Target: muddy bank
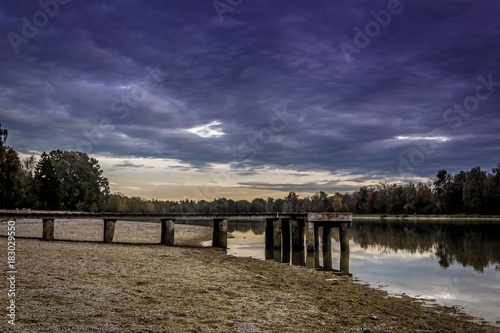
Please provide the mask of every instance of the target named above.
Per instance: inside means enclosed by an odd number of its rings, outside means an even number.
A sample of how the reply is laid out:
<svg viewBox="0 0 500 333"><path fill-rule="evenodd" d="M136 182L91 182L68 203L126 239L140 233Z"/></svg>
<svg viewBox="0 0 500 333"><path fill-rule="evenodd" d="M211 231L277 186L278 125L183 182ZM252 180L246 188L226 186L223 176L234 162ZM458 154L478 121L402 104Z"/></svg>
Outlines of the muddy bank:
<svg viewBox="0 0 500 333"><path fill-rule="evenodd" d="M150 243L159 242L159 233L138 223L118 223L115 235L120 244L102 244L102 222L92 225L92 220L87 228L77 223L56 226L56 238L72 239L77 237L88 242L58 241L48 242L35 239L18 239L17 244L17 314L15 330L11 330L4 317L0 322L0 331L29 332L86 332L90 331L117 332L299 332L309 331L382 332L400 331L423 332L447 331L480 332L500 332L497 328L482 326L469 322L470 317L460 314L453 308L423 307L417 300L407 297L398 298L388 297L385 292L351 282L349 278L275 262L227 256L222 249L189 247L211 238L211 229L197 226L176 225L176 243L183 246L169 247L155 244L143 245L127 244L140 239ZM19 235L39 237L41 230L37 223L18 223L16 227ZM4 291L0 296L0 304L6 304L7 296ZM1 247L6 248L6 238L0 238ZM2 222L0 234L5 235L5 226ZM7 285L4 281L2 289L6 290Z"/></svg>

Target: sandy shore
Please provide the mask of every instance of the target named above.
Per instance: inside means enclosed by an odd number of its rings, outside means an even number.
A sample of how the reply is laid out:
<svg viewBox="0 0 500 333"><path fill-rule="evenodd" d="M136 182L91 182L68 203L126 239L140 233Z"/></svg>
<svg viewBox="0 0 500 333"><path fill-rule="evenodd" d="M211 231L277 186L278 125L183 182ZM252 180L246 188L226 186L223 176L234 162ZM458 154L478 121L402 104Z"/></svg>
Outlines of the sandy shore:
<svg viewBox="0 0 500 333"><path fill-rule="evenodd" d="M202 240L211 240L211 228L196 226L176 225L176 247L168 247L157 244L128 244L133 242L159 243L160 224L126 222L118 221L115 236L116 244L102 244L102 221L56 221L55 238L71 241L43 241L36 239L18 239L16 243L17 268L16 283L16 327L9 326L5 314L0 321L0 331L25 332L272 332L437 332L500 332L498 328L471 323L471 317L458 313L455 308L423 307L420 301L405 296L401 298L389 297L385 292L352 282L350 278L336 276L331 273L255 259L228 257L222 249L196 247ZM16 236L41 237L41 222L16 222ZM3 308L8 304L6 279L3 279L0 301ZM0 235L6 235L6 223L0 223ZM0 240L1 248L6 249L7 241L3 236ZM72 242L78 238L87 242Z"/></svg>

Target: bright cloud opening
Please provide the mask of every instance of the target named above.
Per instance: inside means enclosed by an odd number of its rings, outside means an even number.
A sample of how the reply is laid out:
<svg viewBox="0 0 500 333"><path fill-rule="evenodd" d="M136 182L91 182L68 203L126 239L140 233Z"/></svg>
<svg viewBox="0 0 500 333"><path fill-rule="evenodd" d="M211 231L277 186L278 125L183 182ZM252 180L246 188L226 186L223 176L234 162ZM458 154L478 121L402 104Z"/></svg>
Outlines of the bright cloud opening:
<svg viewBox="0 0 500 333"><path fill-rule="evenodd" d="M445 137L433 137L417 136L413 137L407 136L397 136L396 139L401 140L408 140L412 141L423 140L440 141L444 142L449 141L449 138Z"/></svg>
<svg viewBox="0 0 500 333"><path fill-rule="evenodd" d="M221 124L222 123L218 121L214 121L210 123L202 126L194 127L190 129L186 130L199 136L204 138L208 138L215 137L215 138L223 136L225 134L221 129L217 128L213 128L213 126L216 126Z"/></svg>

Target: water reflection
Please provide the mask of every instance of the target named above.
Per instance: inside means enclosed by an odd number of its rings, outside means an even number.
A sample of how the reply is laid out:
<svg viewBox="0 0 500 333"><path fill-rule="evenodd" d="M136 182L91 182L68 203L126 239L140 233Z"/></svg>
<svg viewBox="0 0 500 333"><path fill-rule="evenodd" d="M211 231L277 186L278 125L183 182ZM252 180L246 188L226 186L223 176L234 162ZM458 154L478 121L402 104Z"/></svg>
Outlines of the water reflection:
<svg viewBox="0 0 500 333"><path fill-rule="evenodd" d="M479 272L483 272L485 268L495 263L500 263L500 224L488 223L453 222L447 223L433 221L417 222L383 221L379 222L363 222L353 223L350 230L352 240L365 249L372 248L377 248L380 252L397 251L405 250L411 253L431 253L437 258L439 265L443 268L448 268L453 263L459 263L466 267L472 267Z"/></svg>
<svg viewBox="0 0 500 333"><path fill-rule="evenodd" d="M227 253L231 255L252 257L260 259L271 260L282 263L307 267L319 270L326 270L334 272L338 274L349 274L349 251L340 251L340 247L338 243L339 237L339 232L336 227L331 229L330 240L325 242L324 239L328 237L323 234L322 228L320 228L320 233L318 251L308 251L306 246L305 237L303 244L298 249L292 246L286 246L287 242L283 242L280 250L269 248L266 249L264 240L265 224L257 222L243 223L238 222L228 226L228 230L232 230L228 239L228 246ZM257 232L254 232L254 227Z"/></svg>
<svg viewBox="0 0 500 333"><path fill-rule="evenodd" d="M403 293L428 299L434 299L437 304L448 306L461 306L470 314L482 317L493 324L500 319L500 252L500 223L466 222L453 221L449 222L433 221L361 221L355 219L349 229L350 243L349 256L344 264L342 260L338 230L334 228L332 236L331 263L332 271L337 272L344 270L343 265L348 265L348 271L361 281L383 289L395 294ZM234 237L228 240L228 254L239 256L250 256L261 259L271 259L280 262L292 263L294 256L292 252L283 256L282 252L266 252L264 239L265 223L253 222L243 224L243 232L239 228L239 223L230 223L229 227ZM324 264L322 241L319 249L320 257L315 257L315 253L306 251L304 255L306 268L330 269L329 260ZM303 265L301 254L295 260Z"/></svg>

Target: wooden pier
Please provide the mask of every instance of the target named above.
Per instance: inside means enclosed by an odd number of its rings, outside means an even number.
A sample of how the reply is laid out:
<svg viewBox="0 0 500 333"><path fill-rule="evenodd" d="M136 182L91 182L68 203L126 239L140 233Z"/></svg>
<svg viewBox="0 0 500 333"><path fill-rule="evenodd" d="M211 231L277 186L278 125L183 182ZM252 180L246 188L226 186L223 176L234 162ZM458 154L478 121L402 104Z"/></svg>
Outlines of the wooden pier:
<svg viewBox="0 0 500 333"><path fill-rule="evenodd" d="M116 223L120 220L134 221L141 222L155 220L161 220L161 234L160 243L169 246L173 246L175 242L175 221L182 220L213 220L213 247L227 248L227 226L228 220L265 220L265 237L266 259L275 259L278 254L283 262L290 262L290 252L292 252L292 263L300 265L305 263L305 256L307 249L315 252L315 267L319 267L320 257L320 243L323 255L324 269L331 269L332 263L331 250L332 228L339 228L341 254L340 271L349 272L349 245L348 230L352 220L352 213L257 213L191 214L153 214L115 213L0 213L0 220L38 219L43 221L42 239L49 241L54 239L54 221L58 219L72 219L103 220L103 242L112 244ZM307 237L314 237L306 242L313 245L309 247L305 246ZM313 232L308 232L311 228Z"/></svg>

